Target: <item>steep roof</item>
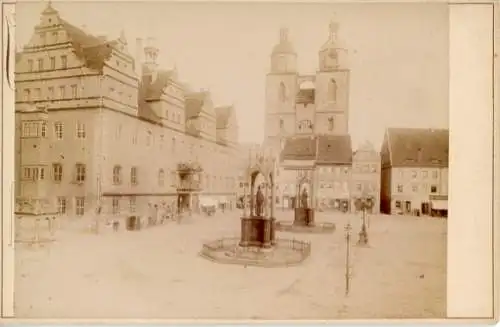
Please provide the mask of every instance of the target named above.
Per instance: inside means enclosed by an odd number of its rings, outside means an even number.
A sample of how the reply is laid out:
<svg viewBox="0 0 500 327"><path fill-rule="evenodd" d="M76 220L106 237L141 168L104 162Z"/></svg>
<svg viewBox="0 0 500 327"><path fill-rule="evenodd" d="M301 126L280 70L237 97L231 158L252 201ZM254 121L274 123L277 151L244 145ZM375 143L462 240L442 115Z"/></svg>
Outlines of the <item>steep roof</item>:
<svg viewBox="0 0 500 327"><path fill-rule="evenodd" d="M234 110L232 106L224 106L220 107L216 107L215 109L216 115L216 128L219 129L224 129L228 127L230 118L234 113Z"/></svg>
<svg viewBox="0 0 500 327"><path fill-rule="evenodd" d="M315 101L315 90L313 89L300 89L296 96L296 103L309 104L314 103Z"/></svg>
<svg viewBox="0 0 500 327"><path fill-rule="evenodd" d="M143 77L143 78L139 85L138 92L138 116L142 118L155 123L160 123L161 119L154 111L151 107L150 103L146 102L146 95L148 91L148 86L150 82L147 77Z"/></svg>
<svg viewBox="0 0 500 327"><path fill-rule="evenodd" d="M348 164L352 163L352 154L351 139L349 135L319 135L315 136L298 136L290 137L285 140L285 145L282 151L281 160L316 160L316 164Z"/></svg>
<svg viewBox="0 0 500 327"><path fill-rule="evenodd" d="M352 163L352 150L351 139L350 135L318 135L318 145L317 164L348 164Z"/></svg>
<svg viewBox="0 0 500 327"><path fill-rule="evenodd" d="M281 160L312 160L316 159L316 138L309 136L293 136L295 137L290 137L285 140L285 144L283 149L281 153Z"/></svg>
<svg viewBox="0 0 500 327"><path fill-rule="evenodd" d="M174 70L158 70L155 80L151 82L147 85L145 95L147 99L155 100L159 100L162 94L164 89L168 86L175 74Z"/></svg>
<svg viewBox="0 0 500 327"><path fill-rule="evenodd" d="M185 107L186 116L186 120L190 119L191 118L198 117L201 112L203 108L203 106L209 94L207 91L202 91L198 92L193 92L186 94Z"/></svg>
<svg viewBox="0 0 500 327"><path fill-rule="evenodd" d="M390 128L387 130L389 151L391 155L391 166L408 167L430 167L434 166L441 167L447 167L449 159L449 131L446 129L430 129L408 128Z"/></svg>
<svg viewBox="0 0 500 327"><path fill-rule="evenodd" d="M86 66L93 69L100 70L103 68L105 62L110 58L113 48L117 45L117 40L109 41L90 34L62 19L59 21L67 33L73 46L75 55L79 58L85 61Z"/></svg>

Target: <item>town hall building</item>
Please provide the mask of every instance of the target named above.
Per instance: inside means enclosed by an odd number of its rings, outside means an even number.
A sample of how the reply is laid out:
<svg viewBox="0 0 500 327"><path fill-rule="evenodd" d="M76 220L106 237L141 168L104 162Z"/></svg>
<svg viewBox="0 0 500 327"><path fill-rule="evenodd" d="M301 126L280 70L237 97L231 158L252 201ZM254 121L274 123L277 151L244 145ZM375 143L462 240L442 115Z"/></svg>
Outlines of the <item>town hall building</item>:
<svg viewBox="0 0 500 327"><path fill-rule="evenodd" d="M230 106L215 106L209 92L192 90L180 81L176 69L165 70L158 66L159 49L152 41L140 46L144 57L142 61L128 53L128 42L124 33L115 39L92 35L64 20L49 2L44 10L29 42L16 56L15 82L16 90L16 198L18 204L26 201L51 208L61 214L81 216L93 208L98 200L103 204L103 210L115 214L143 210L151 203L157 204L164 202L184 207L195 207L201 196L217 197L220 201L235 202L240 171L230 163L238 148L238 126L234 108Z"/></svg>

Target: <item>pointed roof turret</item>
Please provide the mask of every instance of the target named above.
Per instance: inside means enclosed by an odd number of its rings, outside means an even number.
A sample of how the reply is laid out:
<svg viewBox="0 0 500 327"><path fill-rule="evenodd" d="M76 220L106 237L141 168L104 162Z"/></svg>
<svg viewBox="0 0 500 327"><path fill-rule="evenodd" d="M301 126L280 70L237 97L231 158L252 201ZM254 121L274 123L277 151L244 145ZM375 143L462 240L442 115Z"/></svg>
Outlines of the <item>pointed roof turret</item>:
<svg viewBox="0 0 500 327"><path fill-rule="evenodd" d="M327 41L322 46L320 51L322 51L328 49L334 49L339 48L338 40L337 37L339 28L339 24L336 22L332 20L329 25L329 36Z"/></svg>
<svg viewBox="0 0 500 327"><path fill-rule="evenodd" d="M58 11L52 7L52 1L49 0L47 3L47 7L42 11L42 15L47 15L58 14Z"/></svg>
<svg viewBox="0 0 500 327"><path fill-rule="evenodd" d="M120 33L119 40L120 41L124 44L127 44L127 41L124 29L121 29Z"/></svg>
<svg viewBox="0 0 500 327"><path fill-rule="evenodd" d="M288 28L282 27L280 30L280 39L278 44L274 46L272 53L275 54L295 54L295 51L292 44L289 39L289 33Z"/></svg>

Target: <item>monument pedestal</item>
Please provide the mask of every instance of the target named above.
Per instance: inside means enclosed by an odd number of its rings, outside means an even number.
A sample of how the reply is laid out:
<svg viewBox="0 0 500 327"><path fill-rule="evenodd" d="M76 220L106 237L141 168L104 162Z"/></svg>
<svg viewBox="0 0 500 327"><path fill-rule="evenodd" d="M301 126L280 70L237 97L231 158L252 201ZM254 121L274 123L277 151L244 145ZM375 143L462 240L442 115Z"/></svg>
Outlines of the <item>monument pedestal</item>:
<svg viewBox="0 0 500 327"><path fill-rule="evenodd" d="M314 226L314 210L310 208L296 208L295 211L295 215L293 224L297 226Z"/></svg>
<svg viewBox="0 0 500 327"><path fill-rule="evenodd" d="M252 216L254 217L241 217L241 237L239 245L242 247L250 247L271 248L275 243L275 219L266 217Z"/></svg>

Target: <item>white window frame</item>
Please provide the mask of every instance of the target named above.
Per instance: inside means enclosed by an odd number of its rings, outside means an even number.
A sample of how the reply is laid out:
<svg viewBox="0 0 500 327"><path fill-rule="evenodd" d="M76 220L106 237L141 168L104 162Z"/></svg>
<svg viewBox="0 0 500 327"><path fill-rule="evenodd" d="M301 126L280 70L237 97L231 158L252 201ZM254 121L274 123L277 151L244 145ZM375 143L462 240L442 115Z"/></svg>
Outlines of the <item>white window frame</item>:
<svg viewBox="0 0 500 327"><path fill-rule="evenodd" d="M85 139L86 137L86 127L84 123L78 122L77 121L76 132L76 137L79 139Z"/></svg>
<svg viewBox="0 0 500 327"><path fill-rule="evenodd" d="M63 168L62 164L58 163L54 163L52 164L53 178L54 182L60 182L62 181L63 173Z"/></svg>
<svg viewBox="0 0 500 327"><path fill-rule="evenodd" d="M130 196L129 201L129 209L130 213L135 213L137 209L137 197L135 196Z"/></svg>
<svg viewBox="0 0 500 327"><path fill-rule="evenodd" d="M86 178L86 165L81 163L77 163L76 165L75 163L75 182L80 183L81 183L85 182Z"/></svg>
<svg viewBox="0 0 500 327"><path fill-rule="evenodd" d="M66 214L67 210L67 201L66 197L62 196L58 196L57 199L57 211L59 215L63 215Z"/></svg>
<svg viewBox="0 0 500 327"><path fill-rule="evenodd" d="M58 140L62 140L64 136L64 124L61 122L55 122L54 125L54 130L55 138Z"/></svg>
<svg viewBox="0 0 500 327"><path fill-rule="evenodd" d="M116 185L120 185L122 182L122 167L119 165L115 165L113 168L113 184Z"/></svg>
<svg viewBox="0 0 500 327"><path fill-rule="evenodd" d="M116 215L120 214L120 198L116 196L112 197L112 214L114 215Z"/></svg>
<svg viewBox="0 0 500 327"><path fill-rule="evenodd" d="M85 213L85 197L75 197L75 215L78 216L83 216Z"/></svg>
<svg viewBox="0 0 500 327"><path fill-rule="evenodd" d="M138 185L138 167L134 166L132 166L130 172L130 179L131 185Z"/></svg>

